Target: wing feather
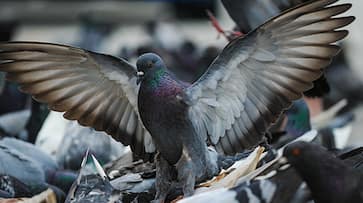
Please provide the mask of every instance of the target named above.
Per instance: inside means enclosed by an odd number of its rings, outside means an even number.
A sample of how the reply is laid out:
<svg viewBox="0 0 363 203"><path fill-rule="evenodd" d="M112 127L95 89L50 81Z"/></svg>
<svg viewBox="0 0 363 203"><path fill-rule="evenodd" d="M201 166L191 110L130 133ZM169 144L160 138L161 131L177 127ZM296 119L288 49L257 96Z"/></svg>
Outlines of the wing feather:
<svg viewBox="0 0 363 203"><path fill-rule="evenodd" d="M95 53L72 47L47 43L31 42L8 42L6 43L0 43L0 71L8 72L7 78L12 81L18 82L22 91L32 94L35 99L49 104L49 108L56 111L65 112L64 117L71 120L77 120L82 125L93 127L97 130L106 132L116 139L126 145L132 145L131 148L137 150L137 155L141 157L146 156L146 153L151 153L155 151L150 135L144 127L139 117L136 103L137 99L136 72L133 66L123 60L109 56Z"/></svg>
<svg viewBox="0 0 363 203"><path fill-rule="evenodd" d="M210 66L204 75L185 91L185 96L190 105L189 112L189 117L198 133L206 139L220 151L227 154L235 153L258 144L268 128L293 101L300 98L303 92L309 89L313 86L312 82L321 76L322 69L329 65L332 59L339 51L339 46L332 44L347 36L348 31L339 29L351 23L355 17L335 17L351 8L351 4L345 4L330 6L338 0L320 0L318 1L310 2L289 10L272 19L247 35L236 39L230 42Z"/></svg>

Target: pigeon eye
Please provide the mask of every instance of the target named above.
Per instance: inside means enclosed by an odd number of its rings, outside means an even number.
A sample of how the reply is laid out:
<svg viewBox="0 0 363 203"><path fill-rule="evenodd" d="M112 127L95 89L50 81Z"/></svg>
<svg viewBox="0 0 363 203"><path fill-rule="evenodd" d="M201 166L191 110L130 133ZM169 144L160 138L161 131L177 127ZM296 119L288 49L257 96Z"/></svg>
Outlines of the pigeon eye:
<svg viewBox="0 0 363 203"><path fill-rule="evenodd" d="M147 66L148 68L152 68L153 64L150 60L148 63L147 61Z"/></svg>
<svg viewBox="0 0 363 203"><path fill-rule="evenodd" d="M295 147L292 151L292 154L295 156L299 156L301 153L300 149L296 148Z"/></svg>

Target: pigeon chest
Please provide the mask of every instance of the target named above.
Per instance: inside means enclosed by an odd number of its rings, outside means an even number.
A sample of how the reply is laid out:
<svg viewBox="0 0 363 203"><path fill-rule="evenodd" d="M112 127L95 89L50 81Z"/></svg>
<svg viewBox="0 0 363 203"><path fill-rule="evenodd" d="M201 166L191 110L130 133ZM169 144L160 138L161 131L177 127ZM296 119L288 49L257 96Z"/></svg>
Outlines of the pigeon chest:
<svg viewBox="0 0 363 203"><path fill-rule="evenodd" d="M158 150L163 157L171 164L175 164L180 158L183 146L184 137L193 134L189 131L193 130L187 116L187 106L176 96L184 91L183 86L171 79L160 82L156 88L147 85L147 83L141 84L138 99L138 107L141 119L145 127L149 131Z"/></svg>
<svg viewBox="0 0 363 203"><path fill-rule="evenodd" d="M184 122L186 118L187 108L185 104L181 102L177 95L183 92L183 87L176 82L172 80L164 80L159 83L157 87L149 86L141 86L140 88L138 100L138 106L141 118L145 126L149 131L153 131L153 129L157 129L161 130L162 128L174 126L174 127L179 126L181 127Z"/></svg>

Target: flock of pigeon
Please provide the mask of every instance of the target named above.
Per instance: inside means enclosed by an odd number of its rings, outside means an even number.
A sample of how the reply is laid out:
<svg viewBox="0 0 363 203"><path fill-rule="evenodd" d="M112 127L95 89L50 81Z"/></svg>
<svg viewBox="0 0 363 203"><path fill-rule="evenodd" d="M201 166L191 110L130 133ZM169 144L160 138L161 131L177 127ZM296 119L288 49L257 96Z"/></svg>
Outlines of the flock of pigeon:
<svg viewBox="0 0 363 203"><path fill-rule="evenodd" d="M355 17L343 15L352 5L335 3L339 0L293 1L283 1L279 3L272 1L246 1L244 5L239 1L221 0L236 25L233 31L224 31L211 13L208 13L213 25L230 43L216 55L212 54L195 64L209 64L194 71L186 70L182 77L178 71L168 67L162 56L152 53L144 53L137 58L136 67L125 59L64 45L36 42L0 42L0 71L6 72L6 79L19 85L21 91L32 95L35 100L47 104L52 111L65 112L63 117L105 133L77 127L68 131L73 136L65 136L63 144L68 145L55 159L32 144L5 135L11 132L1 125L0 154L0 202L152 202L292 202L296 203L307 202L326 203L363 202L363 149L338 149L334 143L333 129L347 125L353 118L348 112L335 117L336 113L347 104L344 100L326 112L330 118L310 119L307 101L312 97L321 97L329 92L328 74L324 74L324 70L341 49L337 43L348 35L348 31L341 29L353 22ZM117 157L114 161L108 156L95 158L93 149L83 149L86 155L77 151L83 141ZM111 143L106 133L132 150L122 154L115 152L122 147ZM103 142L99 142L98 137L108 138ZM76 157L75 163L69 160Z"/></svg>

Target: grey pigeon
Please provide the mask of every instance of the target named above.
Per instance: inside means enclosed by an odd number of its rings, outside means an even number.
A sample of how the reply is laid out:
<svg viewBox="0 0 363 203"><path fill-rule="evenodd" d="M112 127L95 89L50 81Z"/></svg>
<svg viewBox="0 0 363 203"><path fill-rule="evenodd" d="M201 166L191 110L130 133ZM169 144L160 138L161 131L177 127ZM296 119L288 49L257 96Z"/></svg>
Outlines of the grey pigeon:
<svg viewBox="0 0 363 203"><path fill-rule="evenodd" d="M160 57L151 53L140 56L137 62L137 70L125 60L68 46L35 42L10 42L0 44L0 70L8 72L7 79L20 83L21 90L33 95L36 100L48 103L52 110L65 112L64 117L106 132L125 145L130 145L133 152L140 156L156 152L156 185L157 191L156 198L161 201L165 198L169 190L176 184L182 185L185 197L193 194L195 184L218 173L217 155L208 150L207 146L214 146L217 152L225 154L232 154L254 146L260 142L271 123L275 121L284 109L288 108L292 101L300 98L302 92L312 87L312 82L320 76L323 68L331 62L332 57L339 52L339 46L332 44L348 35L348 30L335 30L351 23L355 17L332 17L347 11L352 5L346 4L330 6L338 0L323 0L304 4L269 21L244 37L240 37L229 43L199 79L191 85L179 81L168 71Z"/></svg>
<svg viewBox="0 0 363 203"><path fill-rule="evenodd" d="M312 196L316 203L323 203L327 202L334 203L357 202L363 202L363 177L360 171L350 166L345 162L336 157L329 152L327 150L316 144L301 142L297 142L287 146L284 151L284 155L301 176L311 190Z"/></svg>
<svg viewBox="0 0 363 203"><path fill-rule="evenodd" d="M29 143L18 139L5 137L5 138L1 139L0 142L0 147L8 148L10 150L18 151L18 152L28 156L36 162L36 164L40 166L43 170L48 171L54 171L59 169L57 168L59 168L57 164L50 156L39 149L37 148L33 145Z"/></svg>
<svg viewBox="0 0 363 203"><path fill-rule="evenodd" d="M56 154L56 161L62 168L76 171L80 169L80 165L82 158L87 150L88 150L96 156L97 156L99 161L103 164L107 163L119 157L123 154L125 150L122 144L113 140L113 139L108 136L104 136L105 133L103 132L96 131L91 128L81 126L76 122L68 122L65 131L65 135L61 142L61 146L58 150Z"/></svg>
<svg viewBox="0 0 363 203"><path fill-rule="evenodd" d="M6 137L0 140L0 174L12 176L27 185L31 192L40 192L54 184L66 193L77 176L74 172L61 170L53 159L47 154L38 149L33 145L18 139Z"/></svg>

